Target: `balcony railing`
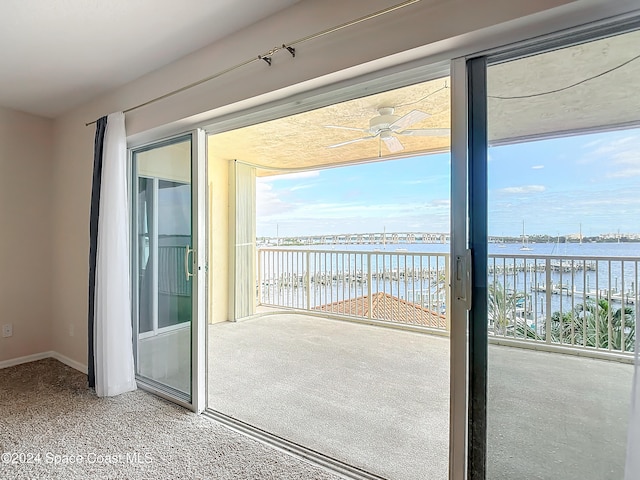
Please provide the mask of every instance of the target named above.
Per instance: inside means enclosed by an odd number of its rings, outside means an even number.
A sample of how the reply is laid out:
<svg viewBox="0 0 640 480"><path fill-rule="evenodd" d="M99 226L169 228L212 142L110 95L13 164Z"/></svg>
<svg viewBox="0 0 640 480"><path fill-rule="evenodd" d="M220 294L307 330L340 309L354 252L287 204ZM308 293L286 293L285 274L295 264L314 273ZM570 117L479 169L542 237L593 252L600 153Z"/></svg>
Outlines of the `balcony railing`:
<svg viewBox="0 0 640 480"><path fill-rule="evenodd" d="M531 346L551 346L582 350L584 354L607 352L630 356L634 350L636 308L639 299L638 284L640 257L616 257L532 255L498 255L488 255L488 324L490 341L500 343L525 343ZM298 309L413 326L447 334L449 324L447 307L450 303L449 253L430 253L371 251L268 248L258 250L258 305Z"/></svg>
<svg viewBox="0 0 640 480"><path fill-rule="evenodd" d="M540 256L524 255L489 255L488 298L489 333L496 339L517 339L522 341L582 349L586 351L602 351L630 355L634 352L636 308L639 299L638 284L640 258L634 257Z"/></svg>
<svg viewBox="0 0 640 480"><path fill-rule="evenodd" d="M374 251L271 249L258 250L258 304L330 313L379 321L416 325L446 333L448 323L446 313L448 289L449 255L441 253L382 252Z"/></svg>

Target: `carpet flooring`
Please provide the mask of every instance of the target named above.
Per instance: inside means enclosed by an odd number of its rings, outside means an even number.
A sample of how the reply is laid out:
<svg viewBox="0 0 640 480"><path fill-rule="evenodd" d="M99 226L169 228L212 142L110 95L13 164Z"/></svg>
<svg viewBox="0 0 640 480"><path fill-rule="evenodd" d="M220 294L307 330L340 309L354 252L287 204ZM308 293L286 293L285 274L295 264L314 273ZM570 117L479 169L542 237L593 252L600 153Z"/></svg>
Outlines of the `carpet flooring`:
<svg viewBox="0 0 640 480"><path fill-rule="evenodd" d="M209 419L192 413L141 390L110 398L99 398L86 387L86 376L52 358L0 370L0 475L1 479L229 479L300 479L335 480L338 476L232 431Z"/></svg>

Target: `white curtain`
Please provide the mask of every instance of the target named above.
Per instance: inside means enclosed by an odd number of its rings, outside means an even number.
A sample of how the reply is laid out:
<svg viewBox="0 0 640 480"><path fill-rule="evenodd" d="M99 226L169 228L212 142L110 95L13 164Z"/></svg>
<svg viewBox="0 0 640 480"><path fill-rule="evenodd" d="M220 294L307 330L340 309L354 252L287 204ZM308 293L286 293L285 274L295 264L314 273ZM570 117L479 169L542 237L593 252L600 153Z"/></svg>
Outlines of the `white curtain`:
<svg viewBox="0 0 640 480"><path fill-rule="evenodd" d="M631 406L629 420L625 472L624 480L635 480L640 479L640 347L636 332L635 363L632 390Z"/></svg>
<svg viewBox="0 0 640 480"><path fill-rule="evenodd" d="M104 141L102 161L102 179L100 193L96 266L94 347L95 353L95 389L98 396L113 396L136 389L135 373L132 343L130 276L129 225L127 186L127 156L125 122L123 112L108 115Z"/></svg>

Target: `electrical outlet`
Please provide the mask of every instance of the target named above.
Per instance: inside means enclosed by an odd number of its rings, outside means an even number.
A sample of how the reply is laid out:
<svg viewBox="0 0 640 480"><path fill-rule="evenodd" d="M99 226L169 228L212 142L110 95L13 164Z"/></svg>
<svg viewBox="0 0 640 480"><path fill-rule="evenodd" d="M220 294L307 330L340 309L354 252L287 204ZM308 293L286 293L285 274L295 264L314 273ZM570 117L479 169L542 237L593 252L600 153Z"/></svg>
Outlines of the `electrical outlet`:
<svg viewBox="0 0 640 480"><path fill-rule="evenodd" d="M13 325L11 324L4 324L2 328L2 337L5 338L11 337L13 334Z"/></svg>

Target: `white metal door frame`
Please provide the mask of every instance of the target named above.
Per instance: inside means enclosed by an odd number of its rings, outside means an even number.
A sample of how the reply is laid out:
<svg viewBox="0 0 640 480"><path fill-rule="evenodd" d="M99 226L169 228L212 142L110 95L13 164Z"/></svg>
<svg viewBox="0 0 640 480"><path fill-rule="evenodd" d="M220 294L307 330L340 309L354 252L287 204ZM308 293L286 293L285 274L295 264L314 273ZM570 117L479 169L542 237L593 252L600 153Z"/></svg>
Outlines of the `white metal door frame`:
<svg viewBox="0 0 640 480"><path fill-rule="evenodd" d="M133 156L135 152L161 146L173 140L191 138L191 187L192 209L192 242L193 252L190 263L192 286L191 353L191 394L189 399L180 398L150 382L138 381L139 387L198 413L202 412L206 405L206 272L207 268L206 229L206 142L205 133L201 128L188 132L129 148L129 178L133 180ZM138 318L138 277L132 274L133 322L133 340L137 366ZM132 229L132 246L135 247L137 185L131 185L131 211L130 218ZM138 257L137 247L132 249L132 273L136 272Z"/></svg>

